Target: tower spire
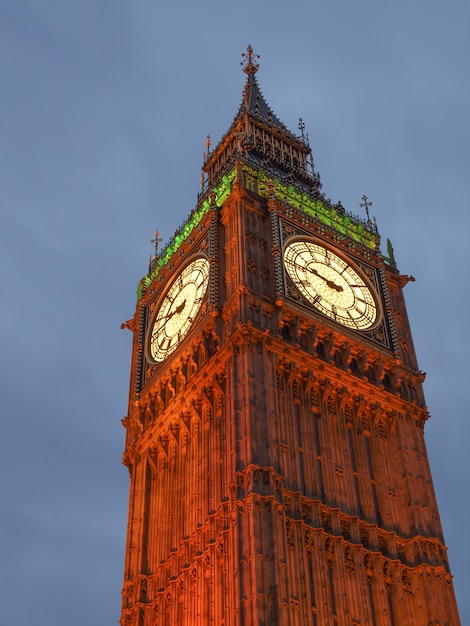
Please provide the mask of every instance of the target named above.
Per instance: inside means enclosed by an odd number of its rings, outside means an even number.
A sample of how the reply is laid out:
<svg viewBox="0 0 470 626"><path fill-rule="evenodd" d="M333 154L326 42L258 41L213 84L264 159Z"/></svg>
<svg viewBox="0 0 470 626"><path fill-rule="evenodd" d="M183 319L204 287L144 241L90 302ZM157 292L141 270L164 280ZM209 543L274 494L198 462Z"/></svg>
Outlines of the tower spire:
<svg viewBox="0 0 470 626"><path fill-rule="evenodd" d="M259 55L254 53L252 46L248 45L247 49L242 55L243 60L241 64L247 77L243 91L242 101L229 130L211 153L207 153L203 167L210 187L233 165L234 155L240 155L242 150L244 157L249 159L252 164L262 162L270 164L272 176L301 178L308 186L309 190L317 191L321 187L318 175L314 173L311 157L311 150L308 144L308 137L305 132L305 124L301 128L302 137L300 137L288 130L284 123L277 117L264 98L259 86L256 74L259 68Z"/></svg>

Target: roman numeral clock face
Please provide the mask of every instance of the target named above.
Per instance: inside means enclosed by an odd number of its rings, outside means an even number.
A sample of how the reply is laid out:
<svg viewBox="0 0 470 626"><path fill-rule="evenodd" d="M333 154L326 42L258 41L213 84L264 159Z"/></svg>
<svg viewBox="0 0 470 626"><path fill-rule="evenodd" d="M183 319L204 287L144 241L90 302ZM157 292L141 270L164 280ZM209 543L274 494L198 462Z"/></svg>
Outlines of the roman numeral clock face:
<svg viewBox="0 0 470 626"><path fill-rule="evenodd" d="M151 324L148 343L150 355L153 361L158 363L164 361L178 346L187 334L201 309L206 293L209 280L209 263L207 259L200 257L188 264L180 273L168 289L159 306Z"/></svg>
<svg viewBox="0 0 470 626"><path fill-rule="evenodd" d="M324 315L345 326L357 330L366 330L376 325L380 320L380 310L378 306L378 299L375 295L372 287L360 270L331 250L316 242L305 240L297 240L287 245L284 252L284 263L287 274L307 302Z"/></svg>

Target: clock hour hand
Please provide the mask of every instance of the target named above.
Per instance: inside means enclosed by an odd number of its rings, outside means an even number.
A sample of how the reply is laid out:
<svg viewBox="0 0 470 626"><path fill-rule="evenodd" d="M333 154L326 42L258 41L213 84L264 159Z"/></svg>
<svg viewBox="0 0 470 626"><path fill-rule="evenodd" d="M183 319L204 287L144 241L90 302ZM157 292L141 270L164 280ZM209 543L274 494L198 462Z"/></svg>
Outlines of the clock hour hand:
<svg viewBox="0 0 470 626"><path fill-rule="evenodd" d="M328 280L329 279L324 279L326 283L330 288L335 290L338 292L339 292L343 291L343 287L339 285L338 285L332 281Z"/></svg>
<svg viewBox="0 0 470 626"><path fill-rule="evenodd" d="M158 333L175 314L180 314L184 309L186 305L186 300L183 300L176 308L165 315L159 318L160 323L158 327L157 331Z"/></svg>
<svg viewBox="0 0 470 626"><path fill-rule="evenodd" d="M165 319L168 321L173 316L176 314L180 314L184 309L186 305L186 300L183 300L175 309L161 319Z"/></svg>
<svg viewBox="0 0 470 626"><path fill-rule="evenodd" d="M328 287L335 290L339 292L343 291L343 287L340 285L338 285L332 281L321 275L316 269L312 269L306 268L307 270L315 275L326 283Z"/></svg>

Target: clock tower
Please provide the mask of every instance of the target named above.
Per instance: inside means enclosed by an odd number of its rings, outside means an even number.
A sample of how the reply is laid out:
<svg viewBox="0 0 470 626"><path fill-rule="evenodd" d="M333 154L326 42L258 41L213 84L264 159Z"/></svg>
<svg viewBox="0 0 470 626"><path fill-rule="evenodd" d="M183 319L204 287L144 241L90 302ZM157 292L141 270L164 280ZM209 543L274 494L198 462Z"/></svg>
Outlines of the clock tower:
<svg viewBox="0 0 470 626"><path fill-rule="evenodd" d="M244 56L245 85L241 105L227 133L204 159L202 192L186 222L153 260L148 273L139 283L136 313L126 325L134 334L124 462L131 476L121 626L419 626L460 624L423 434L428 415L402 292L410 278L398 272L391 247L383 255L375 222L359 218L324 197L302 122L299 136L288 130L266 103L257 83L257 59L250 46Z"/></svg>

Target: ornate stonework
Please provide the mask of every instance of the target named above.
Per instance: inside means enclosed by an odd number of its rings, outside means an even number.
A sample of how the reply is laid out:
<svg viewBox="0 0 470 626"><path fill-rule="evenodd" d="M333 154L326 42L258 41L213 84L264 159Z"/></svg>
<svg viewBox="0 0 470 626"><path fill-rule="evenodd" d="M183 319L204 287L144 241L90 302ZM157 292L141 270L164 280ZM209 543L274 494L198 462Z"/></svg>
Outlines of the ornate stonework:
<svg viewBox="0 0 470 626"><path fill-rule="evenodd" d="M129 515L121 624L128 626L299 626L460 624L422 429L428 416L402 292L406 279L381 253L375 224L355 218L323 197L304 130L299 138L286 129L265 103L254 76L258 67L249 48L244 69L248 76L241 107L228 133L205 161L206 186L186 225L152 263L149 273L139 284L139 298L134 318L125 324L134 334L128 416L123 421L127 433L124 460L130 475ZM313 238L327 248L331 247L367 276L380 308L380 323L369 330L355 331L324 315L305 300L286 275L283 263L284 244L292 236ZM154 363L146 347L155 310L188 259L202 254L210 263L209 287L191 329L165 361ZM330 289L340 290L339 284L314 269ZM168 318L185 309L183 301Z"/></svg>

